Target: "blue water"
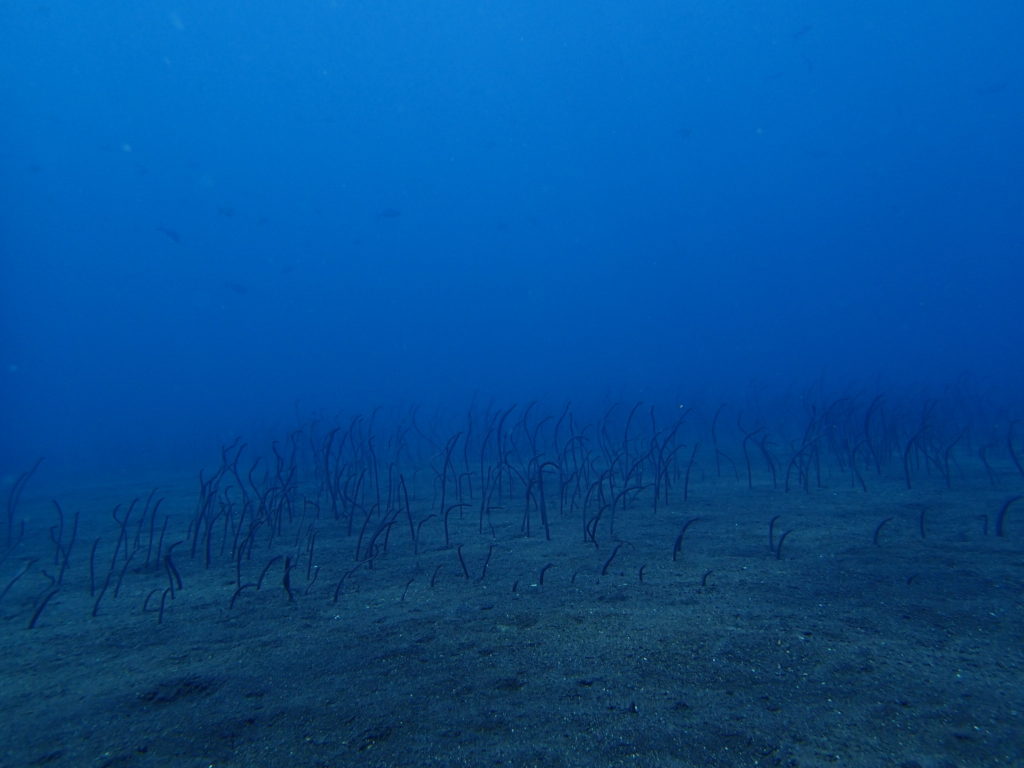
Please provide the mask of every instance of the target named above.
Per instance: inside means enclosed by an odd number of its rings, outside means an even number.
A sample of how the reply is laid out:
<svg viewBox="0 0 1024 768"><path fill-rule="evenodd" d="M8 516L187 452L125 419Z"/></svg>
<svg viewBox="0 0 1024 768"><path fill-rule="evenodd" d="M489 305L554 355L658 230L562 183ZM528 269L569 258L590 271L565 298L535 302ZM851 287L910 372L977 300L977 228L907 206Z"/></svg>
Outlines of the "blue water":
<svg viewBox="0 0 1024 768"><path fill-rule="evenodd" d="M911 392L914 404L958 386L978 394L1005 418L1021 413L1024 156L1024 6L1017 2L561 2L138 2L124 3L3 2L0 6L0 318L0 464L13 476L45 454L49 471L206 464L220 442L322 413L350 413L417 403L458 412L472 402L608 403L617 400L673 405L730 401L756 393L766 398L817 386L839 394Z"/></svg>

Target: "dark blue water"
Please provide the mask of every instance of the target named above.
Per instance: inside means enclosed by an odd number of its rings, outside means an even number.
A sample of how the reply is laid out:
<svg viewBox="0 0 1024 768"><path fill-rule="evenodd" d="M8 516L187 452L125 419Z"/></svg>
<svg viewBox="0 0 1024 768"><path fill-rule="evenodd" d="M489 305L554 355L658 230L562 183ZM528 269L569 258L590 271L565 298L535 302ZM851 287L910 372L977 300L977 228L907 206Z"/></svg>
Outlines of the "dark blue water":
<svg viewBox="0 0 1024 768"><path fill-rule="evenodd" d="M1021 410L1024 129L1024 7L1015 2L820 3L598 2L139 2L128 4L5 2L0 6L0 200L2 464L12 476L45 454L47 471L205 464L218 443L320 414L419 404L459 412L474 402L608 403L711 404L756 396L765 401L816 386L834 394L907 392L913 406L963 386L1005 422Z"/></svg>

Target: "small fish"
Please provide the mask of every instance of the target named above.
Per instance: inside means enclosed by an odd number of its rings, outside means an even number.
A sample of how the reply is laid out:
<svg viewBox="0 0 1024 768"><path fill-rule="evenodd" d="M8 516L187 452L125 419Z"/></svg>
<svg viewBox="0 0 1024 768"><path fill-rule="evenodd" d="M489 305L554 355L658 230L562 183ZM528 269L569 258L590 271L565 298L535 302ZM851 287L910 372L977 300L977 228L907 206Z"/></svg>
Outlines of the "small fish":
<svg viewBox="0 0 1024 768"><path fill-rule="evenodd" d="M979 95L994 95L1002 93L1007 90L1008 85L1008 81L1001 80L999 81L992 81L984 83L975 88L975 93Z"/></svg>
<svg viewBox="0 0 1024 768"><path fill-rule="evenodd" d="M179 233L172 229L164 227L158 227L157 231L162 233L175 243L180 245L181 239Z"/></svg>
<svg viewBox="0 0 1024 768"><path fill-rule="evenodd" d="M808 34L814 30L814 26L810 24L804 24L798 29L793 33L792 40L798 40Z"/></svg>

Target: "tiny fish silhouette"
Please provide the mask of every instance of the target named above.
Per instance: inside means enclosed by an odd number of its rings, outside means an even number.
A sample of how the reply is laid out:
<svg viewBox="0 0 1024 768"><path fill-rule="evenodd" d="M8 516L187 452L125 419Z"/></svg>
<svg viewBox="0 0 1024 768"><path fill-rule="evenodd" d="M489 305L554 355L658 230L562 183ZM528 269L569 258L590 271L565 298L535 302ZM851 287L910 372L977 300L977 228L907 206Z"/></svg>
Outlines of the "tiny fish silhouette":
<svg viewBox="0 0 1024 768"><path fill-rule="evenodd" d="M995 81L987 82L977 87L974 91L979 95L994 95L1002 93L1008 88L1008 81L1003 80L1001 81Z"/></svg>
<svg viewBox="0 0 1024 768"><path fill-rule="evenodd" d="M168 228L162 227L158 227L157 231L162 233L175 243L180 245L181 241L181 236L174 230Z"/></svg>
<svg viewBox="0 0 1024 768"><path fill-rule="evenodd" d="M804 24L798 29L794 32L793 36L793 40L798 40L808 34L814 30L814 26L810 24Z"/></svg>

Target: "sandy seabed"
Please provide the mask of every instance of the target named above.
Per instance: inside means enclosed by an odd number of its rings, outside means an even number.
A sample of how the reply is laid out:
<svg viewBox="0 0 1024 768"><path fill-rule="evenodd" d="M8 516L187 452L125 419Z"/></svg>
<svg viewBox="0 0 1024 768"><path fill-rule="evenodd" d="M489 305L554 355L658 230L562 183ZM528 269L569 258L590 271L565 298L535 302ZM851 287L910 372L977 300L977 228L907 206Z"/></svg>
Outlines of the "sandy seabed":
<svg viewBox="0 0 1024 768"><path fill-rule="evenodd" d="M1024 489L1024 479L1004 472L996 489L982 477L959 479L949 491L936 478L908 492L900 482L874 479L866 493L837 479L833 487L785 492L765 484L703 477L688 499L657 510L642 497L599 534L598 548L582 542L581 521L553 513L550 542L534 521L533 537L523 537L515 499L482 535L474 512L452 513L447 549L437 517L424 523L416 555L408 532L396 527L387 552L355 570L354 543L340 524L323 518L297 522L268 549L261 542L241 565L242 583L255 583L269 563L260 589L238 587L236 567L215 539L211 568L184 543L173 551L183 586L158 609L170 575L155 563L129 562L116 597L111 586L92 615L117 533L108 511L149 488L93 488L60 496L67 517L80 510L83 523L61 588L27 628L56 571L54 548L43 535L27 536L0 566L0 589L38 557L0 602L0 761L5 766L185 766L229 768L300 766L670 766L704 768L751 766L889 766L930 768L1024 766L1024 501L1008 510L1003 538L994 535L994 519L1004 501ZM160 494L180 539L195 509L195 491L183 486ZM26 495L18 509L33 531L54 524L48 499ZM776 517L772 540L789 531L778 557L769 547L769 521ZM291 601L283 585L285 553L292 553ZM90 596L89 545L98 538L95 571ZM412 502L421 520L431 512L429 498ZM693 518L676 557L672 549L683 523ZM310 524L318 533L309 558Z"/></svg>

